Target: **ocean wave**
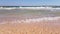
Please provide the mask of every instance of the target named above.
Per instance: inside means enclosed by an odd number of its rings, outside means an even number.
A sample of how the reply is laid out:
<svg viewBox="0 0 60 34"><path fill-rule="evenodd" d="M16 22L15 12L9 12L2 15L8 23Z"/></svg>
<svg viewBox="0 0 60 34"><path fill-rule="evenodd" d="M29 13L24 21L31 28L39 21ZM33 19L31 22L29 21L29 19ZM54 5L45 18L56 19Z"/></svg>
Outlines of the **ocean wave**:
<svg viewBox="0 0 60 34"><path fill-rule="evenodd" d="M25 23L29 23L34 22L32 23L36 22L45 21L49 21L58 20L60 17L44 17L42 18L35 18L31 19L21 20L22 21L17 20L18 22L19 23L23 23L21 22Z"/></svg>
<svg viewBox="0 0 60 34"><path fill-rule="evenodd" d="M20 7L20 9L45 9L47 7ZM50 8L50 7L49 6L49 8Z"/></svg>
<svg viewBox="0 0 60 34"><path fill-rule="evenodd" d="M44 17L42 18L37 18L27 19L21 20L17 19L17 20L5 21L1 22L0 24L13 23L11 24L18 23L33 23L40 22L38 23L45 21L56 21L60 19L60 17Z"/></svg>
<svg viewBox="0 0 60 34"><path fill-rule="evenodd" d="M60 8L56 8L48 7L19 7L18 9L30 9L34 10L37 9L35 10L46 9L50 9L51 10L56 9L60 9ZM5 8L1 7L3 8L0 7L0 9L4 9L9 10L16 9L18 8L13 7L15 8Z"/></svg>
<svg viewBox="0 0 60 34"><path fill-rule="evenodd" d="M9 10L16 9L18 8L0 8L1 9Z"/></svg>

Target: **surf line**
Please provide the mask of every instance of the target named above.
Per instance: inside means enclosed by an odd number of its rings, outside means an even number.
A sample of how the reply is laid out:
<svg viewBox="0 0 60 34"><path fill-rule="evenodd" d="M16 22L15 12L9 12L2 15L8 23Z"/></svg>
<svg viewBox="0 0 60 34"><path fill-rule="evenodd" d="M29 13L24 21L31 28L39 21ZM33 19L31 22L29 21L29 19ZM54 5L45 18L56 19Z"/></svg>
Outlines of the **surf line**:
<svg viewBox="0 0 60 34"><path fill-rule="evenodd" d="M5 22L0 23L1 24L12 23L12 24L17 23L33 23L45 21L51 21L55 20L56 21L60 19L60 17L43 17L41 18L35 18L22 20L16 19L18 20L14 20L10 22L5 21Z"/></svg>
<svg viewBox="0 0 60 34"><path fill-rule="evenodd" d="M36 18L28 19L22 20L18 20L15 22L22 23L29 23L34 22L32 23L36 22L47 21L58 20L60 17L45 17L41 18Z"/></svg>

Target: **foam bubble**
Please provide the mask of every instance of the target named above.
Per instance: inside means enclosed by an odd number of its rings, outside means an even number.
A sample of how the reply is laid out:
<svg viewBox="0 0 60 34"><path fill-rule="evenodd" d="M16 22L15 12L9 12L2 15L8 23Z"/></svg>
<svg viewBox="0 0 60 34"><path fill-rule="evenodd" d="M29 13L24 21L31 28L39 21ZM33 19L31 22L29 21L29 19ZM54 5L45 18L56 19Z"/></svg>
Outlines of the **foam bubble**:
<svg viewBox="0 0 60 34"><path fill-rule="evenodd" d="M40 18L35 18L22 20L14 20L8 23L13 23L11 24L18 23L33 23L45 21L56 21L60 19L60 17L44 17ZM8 21L4 21L0 24L6 24L7 22Z"/></svg>

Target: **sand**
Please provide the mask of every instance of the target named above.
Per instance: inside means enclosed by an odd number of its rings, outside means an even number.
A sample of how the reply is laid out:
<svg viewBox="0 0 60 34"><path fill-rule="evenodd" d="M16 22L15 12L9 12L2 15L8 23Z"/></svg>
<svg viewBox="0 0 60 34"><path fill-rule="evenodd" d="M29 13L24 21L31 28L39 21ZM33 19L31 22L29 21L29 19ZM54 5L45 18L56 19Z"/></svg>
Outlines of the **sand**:
<svg viewBox="0 0 60 34"><path fill-rule="evenodd" d="M5 21L6 23L8 21L8 23L4 24L0 24L0 34L60 34L60 19L56 20L48 21L43 21L45 20L38 22L36 22L32 23L34 22L28 23L22 23L24 22L20 23L16 23L12 24L10 20ZM14 22L14 21L13 20L13 22Z"/></svg>

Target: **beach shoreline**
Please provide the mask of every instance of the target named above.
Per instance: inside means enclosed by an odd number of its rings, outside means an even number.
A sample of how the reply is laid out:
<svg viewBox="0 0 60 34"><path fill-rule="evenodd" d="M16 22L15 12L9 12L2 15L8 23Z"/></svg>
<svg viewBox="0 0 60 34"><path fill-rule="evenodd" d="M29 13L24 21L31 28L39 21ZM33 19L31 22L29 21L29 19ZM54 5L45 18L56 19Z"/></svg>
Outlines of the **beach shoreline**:
<svg viewBox="0 0 60 34"><path fill-rule="evenodd" d="M28 9L30 10L26 9L22 9L24 10L19 9L9 10L2 9L2 11L0 8L0 34L60 34L60 11L59 13L60 10L55 10L57 11L53 10L53 11L46 9L48 10L32 10Z"/></svg>

